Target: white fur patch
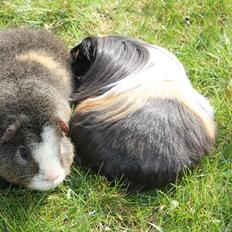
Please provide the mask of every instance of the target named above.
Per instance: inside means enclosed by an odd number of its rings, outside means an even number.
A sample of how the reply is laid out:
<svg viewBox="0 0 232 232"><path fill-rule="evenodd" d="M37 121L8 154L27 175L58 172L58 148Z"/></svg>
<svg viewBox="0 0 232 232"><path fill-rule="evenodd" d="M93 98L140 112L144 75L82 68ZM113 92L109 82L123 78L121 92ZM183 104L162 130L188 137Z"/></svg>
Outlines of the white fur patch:
<svg viewBox="0 0 232 232"><path fill-rule="evenodd" d="M130 75L119 81L109 85L105 88L112 87L111 89L102 95L95 98L91 99L92 101L103 98L109 94L115 95L123 93L133 89L138 89L140 88L145 90L149 88L154 83L158 81L172 81L176 82L181 89L186 92L190 99L194 99L195 102L202 107L203 110L207 112L211 116L213 116L213 110L209 103L207 99L197 92L192 86L190 81L187 76L187 75L183 66L176 56L167 50L158 46L152 45L148 45L147 47L150 53L150 57L147 64L143 69L136 73ZM155 94L151 91L150 92L145 94L148 96L152 96Z"/></svg>
<svg viewBox="0 0 232 232"><path fill-rule="evenodd" d="M128 91L129 90L135 88L143 87L147 85L148 86L155 82L160 81L176 81L187 87L191 87L191 84L186 74L185 70L183 66L180 62L172 53L165 49L157 46L149 46L147 47L150 53L150 57L148 61L147 65L145 65L143 69L126 77L123 79L107 86L104 88L113 87L114 88L107 92L112 91L116 93Z"/></svg>
<svg viewBox="0 0 232 232"><path fill-rule="evenodd" d="M55 135L55 132L53 128L49 127L45 127L42 132L41 134L42 140L42 142L35 146L35 147L33 151L33 157L38 164L39 166L39 173L33 177L28 187L31 188L41 190L47 190L51 189L55 187L63 181L65 177L65 172L61 165L59 157L60 151L60 145ZM49 176L51 176L58 177L53 180L47 180Z"/></svg>

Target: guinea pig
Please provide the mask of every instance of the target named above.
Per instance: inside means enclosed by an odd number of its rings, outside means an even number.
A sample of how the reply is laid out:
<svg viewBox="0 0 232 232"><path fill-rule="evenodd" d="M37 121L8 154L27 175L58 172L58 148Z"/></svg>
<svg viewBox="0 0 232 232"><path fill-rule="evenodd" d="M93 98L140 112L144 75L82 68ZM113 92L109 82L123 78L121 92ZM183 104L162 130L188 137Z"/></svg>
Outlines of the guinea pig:
<svg viewBox="0 0 232 232"><path fill-rule="evenodd" d="M196 166L205 154L210 152L215 141L216 127L213 114L213 110L207 99L193 88L180 61L171 53L163 48L134 39L122 36L108 36L104 37L89 37L85 39L71 50L71 62L76 84L76 89L71 99L75 105L75 112L71 118L70 135L76 148L78 158L83 165L97 171L112 181L120 177L128 187L128 191L141 191L164 186L175 181L177 177L182 175L186 169L190 169Z"/></svg>
<svg viewBox="0 0 232 232"><path fill-rule="evenodd" d="M68 132L68 126L71 114L71 109L69 103L69 98L72 91L72 86L69 49L58 39L45 29L36 29L17 28L13 29L0 31L0 140L0 177L6 181L33 189L42 190L48 190L53 188L60 184L70 172L70 168L73 161L74 153L73 146L70 140L66 135Z"/></svg>

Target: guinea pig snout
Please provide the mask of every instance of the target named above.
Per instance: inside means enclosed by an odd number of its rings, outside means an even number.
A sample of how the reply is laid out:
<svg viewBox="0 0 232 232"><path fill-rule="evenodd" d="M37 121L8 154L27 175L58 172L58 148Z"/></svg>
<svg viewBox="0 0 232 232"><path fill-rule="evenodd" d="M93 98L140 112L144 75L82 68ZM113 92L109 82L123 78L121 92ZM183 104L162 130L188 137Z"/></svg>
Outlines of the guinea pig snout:
<svg viewBox="0 0 232 232"><path fill-rule="evenodd" d="M64 174L63 173L59 173L51 171L47 173L43 178L43 180L51 182L55 182L57 180L61 178L63 179Z"/></svg>
<svg viewBox="0 0 232 232"><path fill-rule="evenodd" d="M34 176L31 180L27 187L43 191L49 190L54 188L60 184L61 183L62 183L65 177L65 173L63 169L59 168L60 169L54 169L50 168L45 171Z"/></svg>

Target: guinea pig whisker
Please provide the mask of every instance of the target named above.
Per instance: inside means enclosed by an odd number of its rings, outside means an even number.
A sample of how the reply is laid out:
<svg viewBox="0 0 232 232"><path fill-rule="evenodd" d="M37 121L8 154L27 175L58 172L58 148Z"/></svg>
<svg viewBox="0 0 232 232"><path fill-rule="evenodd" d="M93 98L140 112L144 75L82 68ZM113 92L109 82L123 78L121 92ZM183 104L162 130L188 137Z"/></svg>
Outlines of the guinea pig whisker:
<svg viewBox="0 0 232 232"><path fill-rule="evenodd" d="M30 177L30 178L34 176L30 174L26 175L23 175L18 177L13 180L16 181L20 180L24 178Z"/></svg>

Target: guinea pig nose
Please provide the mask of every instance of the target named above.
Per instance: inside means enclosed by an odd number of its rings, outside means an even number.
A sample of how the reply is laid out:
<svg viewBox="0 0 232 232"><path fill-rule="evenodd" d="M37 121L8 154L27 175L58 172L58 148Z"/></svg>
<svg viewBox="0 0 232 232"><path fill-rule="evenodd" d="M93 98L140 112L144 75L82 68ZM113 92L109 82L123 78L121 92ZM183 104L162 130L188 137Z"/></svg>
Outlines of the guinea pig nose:
<svg viewBox="0 0 232 232"><path fill-rule="evenodd" d="M60 177L60 175L56 173L50 173L46 175L44 175L46 176L42 179L46 181L51 181L49 182L54 181Z"/></svg>

